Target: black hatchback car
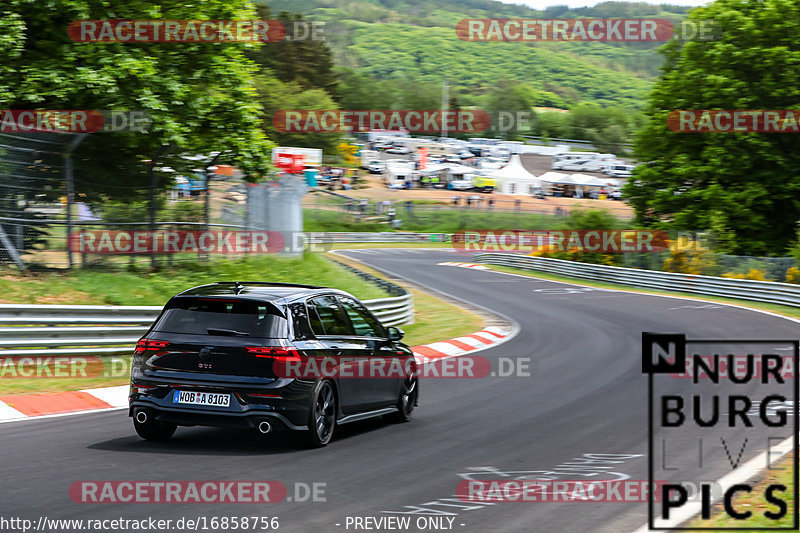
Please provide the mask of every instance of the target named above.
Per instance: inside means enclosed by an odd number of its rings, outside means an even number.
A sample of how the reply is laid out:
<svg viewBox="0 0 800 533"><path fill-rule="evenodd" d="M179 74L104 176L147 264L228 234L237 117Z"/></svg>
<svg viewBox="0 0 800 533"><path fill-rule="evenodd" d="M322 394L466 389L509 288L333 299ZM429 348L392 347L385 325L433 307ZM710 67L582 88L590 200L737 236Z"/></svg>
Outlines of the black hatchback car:
<svg viewBox="0 0 800 533"><path fill-rule="evenodd" d="M179 426L222 426L255 428L263 434L285 429L305 432L312 447L327 446L337 425L383 415L398 421L409 421L418 400L418 383L413 353L401 340L403 331L395 327L386 328L358 299L341 290L303 285L254 282L223 282L192 288L171 298L148 332L137 344L134 354L128 407L137 433L147 440L167 440Z"/></svg>

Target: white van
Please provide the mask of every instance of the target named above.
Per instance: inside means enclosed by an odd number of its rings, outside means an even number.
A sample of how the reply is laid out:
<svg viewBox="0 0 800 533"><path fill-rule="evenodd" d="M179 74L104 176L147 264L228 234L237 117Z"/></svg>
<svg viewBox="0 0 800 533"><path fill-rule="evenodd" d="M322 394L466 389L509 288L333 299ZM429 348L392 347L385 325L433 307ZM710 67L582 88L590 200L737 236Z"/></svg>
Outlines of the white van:
<svg viewBox="0 0 800 533"><path fill-rule="evenodd" d="M388 189L402 189L406 188L406 183L413 181L413 172L410 168L397 165L392 166L387 166L387 170L385 174L385 182Z"/></svg>
<svg viewBox="0 0 800 533"><path fill-rule="evenodd" d="M370 164L375 160L379 160L380 156L379 152L372 150L361 149L361 168L368 169Z"/></svg>
<svg viewBox="0 0 800 533"><path fill-rule="evenodd" d="M608 161L616 160L616 156L612 154L604 154L592 152L567 152L557 154L554 156L551 168L555 170L588 171L600 171L604 169Z"/></svg>
<svg viewBox="0 0 800 533"><path fill-rule="evenodd" d="M634 165L624 164L612 164L607 167L604 173L615 178L628 178L632 176L632 172L635 167Z"/></svg>

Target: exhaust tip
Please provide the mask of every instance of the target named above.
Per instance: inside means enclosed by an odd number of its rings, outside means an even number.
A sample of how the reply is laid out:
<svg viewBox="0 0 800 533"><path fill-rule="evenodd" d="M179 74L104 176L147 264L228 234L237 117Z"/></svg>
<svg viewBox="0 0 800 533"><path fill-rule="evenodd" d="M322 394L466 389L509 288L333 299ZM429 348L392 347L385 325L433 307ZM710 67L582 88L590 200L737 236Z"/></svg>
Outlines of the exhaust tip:
<svg viewBox="0 0 800 533"><path fill-rule="evenodd" d="M135 416L135 419L138 423L143 424L147 422L148 416L146 412L142 410L137 412Z"/></svg>
<svg viewBox="0 0 800 533"><path fill-rule="evenodd" d="M265 434L271 432L272 428L271 424L267 421L263 421L258 424L258 429L260 433Z"/></svg>

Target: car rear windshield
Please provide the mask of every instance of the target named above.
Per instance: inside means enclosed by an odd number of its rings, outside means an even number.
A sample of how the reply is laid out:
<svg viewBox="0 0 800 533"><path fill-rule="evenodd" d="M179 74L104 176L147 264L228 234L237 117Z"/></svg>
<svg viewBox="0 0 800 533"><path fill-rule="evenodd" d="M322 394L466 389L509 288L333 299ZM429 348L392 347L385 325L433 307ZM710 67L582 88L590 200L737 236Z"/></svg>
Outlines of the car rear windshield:
<svg viewBox="0 0 800 533"><path fill-rule="evenodd" d="M216 298L177 298L170 302L162 315L153 326L154 331L183 334L247 336L254 337L285 338L288 334L286 319L280 316L278 311L272 303Z"/></svg>

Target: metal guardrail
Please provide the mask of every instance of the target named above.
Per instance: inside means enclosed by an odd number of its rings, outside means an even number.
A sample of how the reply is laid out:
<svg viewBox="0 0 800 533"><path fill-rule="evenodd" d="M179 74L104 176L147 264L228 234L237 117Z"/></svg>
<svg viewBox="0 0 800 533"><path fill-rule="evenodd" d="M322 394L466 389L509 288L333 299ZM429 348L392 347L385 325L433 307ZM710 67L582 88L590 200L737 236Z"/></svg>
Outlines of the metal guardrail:
<svg viewBox="0 0 800 533"><path fill-rule="evenodd" d="M412 243L435 242L449 242L451 235L442 233L387 232L327 232L321 233L318 232L314 233L305 233L306 237L310 243L315 244L350 243L364 242L379 243Z"/></svg>
<svg viewBox="0 0 800 533"><path fill-rule="evenodd" d="M144 335L162 310L161 306L82 306L0 304L0 342L0 357L29 355L34 356L122 354L132 352L133 345ZM363 301L364 305L386 326L395 326L414 322L414 308L412 295L402 287L354 269L346 265L342 265L383 288L394 296Z"/></svg>
<svg viewBox="0 0 800 533"><path fill-rule="evenodd" d="M410 292L403 295L395 297L363 301L366 307L386 326L395 326L414 323L414 309L413 298Z"/></svg>
<svg viewBox="0 0 800 533"><path fill-rule="evenodd" d="M129 353L136 342L148 329L161 310L159 306L24 305L20 304L0 304L0 338L0 356L39 355L83 355L90 351L92 355Z"/></svg>
<svg viewBox="0 0 800 533"><path fill-rule="evenodd" d="M674 292L683 292L777 304L800 308L800 285L763 281L675 273L582 263L558 259L534 257L503 253L482 253L476 255L476 261L484 263L552 273L565 276Z"/></svg>
<svg viewBox="0 0 800 533"><path fill-rule="evenodd" d="M414 323L414 307L412 294L404 288L390 281L369 274L340 261L332 257L328 258L363 279L379 286L389 293L393 297L362 301L365 305L385 326L394 326Z"/></svg>

